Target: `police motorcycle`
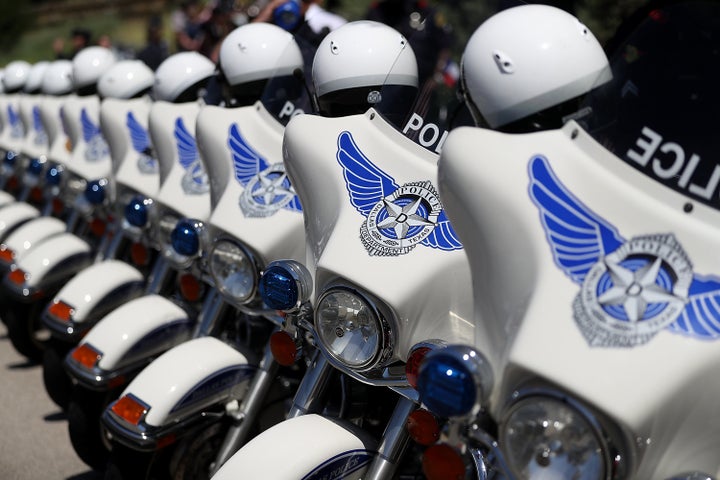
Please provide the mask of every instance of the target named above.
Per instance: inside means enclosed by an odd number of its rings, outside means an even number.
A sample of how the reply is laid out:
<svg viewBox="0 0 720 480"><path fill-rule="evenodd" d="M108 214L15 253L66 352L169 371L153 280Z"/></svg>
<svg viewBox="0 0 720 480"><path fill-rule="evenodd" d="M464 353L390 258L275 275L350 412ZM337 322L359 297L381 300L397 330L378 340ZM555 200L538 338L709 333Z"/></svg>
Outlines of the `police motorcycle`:
<svg viewBox="0 0 720 480"><path fill-rule="evenodd" d="M479 129L461 129L449 135L440 162L441 193L472 265L477 320L498 333L455 348L454 353L428 355L419 375L423 401L448 417L471 454L485 456L488 474L500 471L508 478L653 479L711 479L720 476L717 448L719 431L714 398L717 355L717 263L712 247L717 221L717 140L713 122L720 103L716 87L720 72L718 57L720 9L715 1L652 2L622 26L609 52L613 79L592 91L564 126L544 132L509 136ZM476 375L473 358L484 358L492 368L493 379ZM514 105L489 110L487 120L502 121ZM468 147L483 144L495 154L469 157ZM461 389L469 394L454 407L439 400L444 394L453 399ZM519 74L522 61L513 59Z"/></svg>
<svg viewBox="0 0 720 480"><path fill-rule="evenodd" d="M188 317L200 307L202 301L190 277L192 297L187 298L187 311L165 297L172 294L185 275L176 273L155 251L160 249L159 234L148 229L155 223L151 217L144 218L150 205L161 206L172 204L173 208L194 211L203 207L203 193L177 191L167 187L162 174L163 164L175 161L177 153L174 135L176 119L166 120L167 107L174 108L189 102L190 123L199 106L197 100L178 104L159 102L152 103L146 94L158 78L164 77L170 88L179 89L166 96L159 92L158 98L176 98L183 92L196 99L198 90L207 82L214 70L213 63L195 53L174 60L156 74L139 61L121 62L123 67L115 76L116 66L103 75L98 87L106 86L109 92L142 94L139 98L131 101L143 104L142 111L127 111L130 105L110 102L102 110L103 129L116 136L112 152L120 160L112 177L102 178L91 183L95 204L111 209L112 225L105 237L109 247L100 251L93 264L76 275L52 296L41 317L42 324L51 334L51 340L46 346L43 361L43 376L48 394L61 408L67 408L73 384L63 368L64 357L101 318L145 293L157 295L172 304L174 315L189 323ZM150 137L161 160L157 161L151 156ZM189 131L183 131L187 138L194 141ZM175 76L171 82L167 82L167 74ZM159 142L169 142L169 146L159 146ZM142 125L138 119L141 115L145 117ZM162 111L155 121L156 110ZM133 152L125 155L122 149ZM149 135L143 124L148 125Z"/></svg>
<svg viewBox="0 0 720 480"><path fill-rule="evenodd" d="M23 60L15 60L6 65L4 69L3 81L4 93L2 97L2 106L3 128L0 132L0 152L3 156L0 168L0 188L11 193L15 194L17 189L17 179L15 175L16 161L25 136L26 128L20 113L19 101L23 94L23 88L31 68L31 64Z"/></svg>
<svg viewBox="0 0 720 480"><path fill-rule="evenodd" d="M224 80L225 108L206 106L198 116L196 128L201 155L210 180L213 211L208 221L183 220L190 228L174 238L175 251L189 258L202 256L211 283L222 294L222 301L239 313L239 318L198 327L195 338L164 353L139 373L103 415L103 422L113 441L111 463L107 471L124 478L208 478L213 467L225 460L265 423L281 420L282 399L290 398L298 368L283 373L271 357L267 338L280 319L259 300L256 284L260 272L270 258L303 258L305 247L301 206L286 176L282 162L282 140L284 124L310 106L304 83L302 48L291 34L270 23L252 23L235 29L222 44L219 63ZM114 337L99 331L106 326L104 320L83 340L104 354L93 375L112 375L113 361L127 362L121 357L131 345L118 346ZM196 238L195 251L182 250L192 237ZM115 336L124 331L115 326ZM140 343L142 336L133 336Z"/></svg>
<svg viewBox="0 0 720 480"><path fill-rule="evenodd" d="M25 155L24 164L20 170L21 190L17 200L26 202L39 210L39 216L15 226L0 243L0 271L7 272L15 261L39 242L49 237L66 231L63 219L64 209L58 198L59 188L54 180L61 164L67 160L67 138L62 129L59 105L68 99L67 95L73 90L72 73L72 63L68 60L58 60L47 65L42 71L42 78L33 79L37 64L31 71L24 89L32 93L39 91L43 94L34 98L34 102L24 102L32 128L28 130L22 151ZM59 154L56 146L58 142L62 144ZM51 161L51 154L55 160Z"/></svg>
<svg viewBox="0 0 720 480"><path fill-rule="evenodd" d="M2 306L2 315L8 327L8 334L15 348L30 359L37 360L42 358L45 342L39 319L41 310L47 300L68 278L91 263L96 251L102 251L102 229L108 218L109 210L98 202L93 203L87 199L97 198L97 185L101 183L92 179L107 178L110 168L110 162L107 146L98 126L99 98L96 94L98 78L116 61L111 51L102 47L89 47L78 53L73 60L73 85L77 94L63 105L66 127L71 132L68 136L76 140L62 172L60 190L63 203L70 206L65 221L65 232L55 235L50 235L13 263L9 272L3 275L3 288L6 298ZM39 210L28 206L33 212L26 221L39 218ZM16 205L28 205L19 201Z"/></svg>
<svg viewBox="0 0 720 480"><path fill-rule="evenodd" d="M243 446L212 478L219 480L238 477L279 479L342 478L419 478L418 443L410 441L405 425L419 407L418 392L412 387L421 356L442 344L441 340L472 337L472 304L469 267L463 248L447 219L437 191L436 162L447 132L437 123L429 121L426 99L418 93L417 63L407 39L391 28L375 22L352 22L331 32L319 47L313 66L313 78L321 113L331 118L299 116L287 126L284 139L285 168L303 205L307 244L306 266L291 260L274 262L265 269L259 286L266 304L287 313L284 329L289 350L313 345L318 350L304 376L285 421L265 431Z"/></svg>

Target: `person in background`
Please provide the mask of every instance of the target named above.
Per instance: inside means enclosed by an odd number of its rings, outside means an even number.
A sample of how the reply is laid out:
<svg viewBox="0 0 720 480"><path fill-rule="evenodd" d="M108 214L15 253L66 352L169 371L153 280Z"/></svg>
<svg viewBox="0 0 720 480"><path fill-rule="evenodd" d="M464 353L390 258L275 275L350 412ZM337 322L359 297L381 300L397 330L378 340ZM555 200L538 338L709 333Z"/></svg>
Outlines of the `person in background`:
<svg viewBox="0 0 720 480"><path fill-rule="evenodd" d="M163 25L161 16L156 15L149 18L147 29L147 44L137 53L136 58L144 62L150 68L155 71L160 64L169 56L169 49L167 44L163 37Z"/></svg>
<svg viewBox="0 0 720 480"><path fill-rule="evenodd" d="M307 22L311 29L316 33L320 34L327 28L328 31L332 31L348 22L347 20L341 16L326 10L323 6L325 2L322 0L302 0L301 4L304 8L304 15Z"/></svg>
<svg viewBox="0 0 720 480"><path fill-rule="evenodd" d="M90 30L83 28L74 28L71 32L70 36L71 44L71 51L69 54L64 51L65 45L65 41L60 37L55 39L52 46L56 59L72 59L81 50L90 45L92 34Z"/></svg>
<svg viewBox="0 0 720 480"><path fill-rule="evenodd" d="M209 19L209 15L198 0L183 0L180 4L180 8L176 9L172 14L172 26L175 38L175 46L177 51L199 51L203 42L202 36L203 34L202 27L203 23Z"/></svg>
<svg viewBox="0 0 720 480"><path fill-rule="evenodd" d="M236 28L233 22L233 15L234 11L232 3L226 0L222 0L212 10L211 17L201 26L202 36L202 42L198 51L209 58L214 62L217 62L219 58L219 51L222 41L230 32Z"/></svg>

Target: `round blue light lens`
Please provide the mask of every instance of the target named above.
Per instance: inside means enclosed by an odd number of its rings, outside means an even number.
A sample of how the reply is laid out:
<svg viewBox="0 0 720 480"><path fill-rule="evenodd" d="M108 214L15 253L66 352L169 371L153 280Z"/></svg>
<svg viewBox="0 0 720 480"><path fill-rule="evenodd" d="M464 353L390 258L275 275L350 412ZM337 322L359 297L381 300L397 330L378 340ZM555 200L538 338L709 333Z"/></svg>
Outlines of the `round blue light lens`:
<svg viewBox="0 0 720 480"><path fill-rule="evenodd" d="M14 165L17 159L18 154L16 152L12 151L8 151L5 153L4 162L5 164L10 166Z"/></svg>
<svg viewBox="0 0 720 480"><path fill-rule="evenodd" d="M30 160L30 161L27 168L27 172L34 175L39 175L42 171L44 163L40 159L34 158Z"/></svg>
<svg viewBox="0 0 720 480"><path fill-rule="evenodd" d="M125 217L128 223L136 227L142 227L146 225L148 221L148 209L143 197L136 196L125 206Z"/></svg>
<svg viewBox="0 0 720 480"><path fill-rule="evenodd" d="M52 166L46 171L45 180L48 185L52 186L56 186L60 184L61 174L60 169L56 166Z"/></svg>
<svg viewBox="0 0 720 480"><path fill-rule="evenodd" d="M192 256L198 253L200 245L199 233L192 222L188 221L179 221L178 223L171 233L171 244L174 250L181 255L188 256Z"/></svg>
<svg viewBox="0 0 720 480"><path fill-rule="evenodd" d="M266 270L260 280L258 287L259 294L264 302L269 308L277 310L288 310L295 307L298 301L299 294L297 285L292 275L286 270L279 266L273 266Z"/></svg>
<svg viewBox="0 0 720 480"><path fill-rule="evenodd" d="M97 205L103 203L105 196L105 192L104 183L98 180L88 183L85 192L85 197L87 201L91 204Z"/></svg>
<svg viewBox="0 0 720 480"><path fill-rule="evenodd" d="M467 366L454 355L439 352L426 358L420 369L417 390L419 391L421 400L430 411L442 417L452 417L466 415L473 409L477 400L477 389L473 376Z"/></svg>

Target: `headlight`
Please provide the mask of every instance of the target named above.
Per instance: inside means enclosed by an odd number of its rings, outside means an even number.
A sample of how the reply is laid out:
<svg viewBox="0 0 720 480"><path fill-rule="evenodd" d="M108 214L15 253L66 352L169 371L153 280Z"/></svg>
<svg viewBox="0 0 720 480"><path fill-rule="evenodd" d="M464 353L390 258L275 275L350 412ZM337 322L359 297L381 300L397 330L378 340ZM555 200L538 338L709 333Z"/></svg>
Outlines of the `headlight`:
<svg viewBox="0 0 720 480"><path fill-rule="evenodd" d="M608 450L597 424L589 415L560 399L538 395L525 398L514 404L504 418L499 430L499 441L510 467L519 478L534 480L569 478L579 480L605 480L610 463Z"/></svg>
<svg viewBox="0 0 720 480"><path fill-rule="evenodd" d="M329 354L339 361L354 369L363 369L374 365L383 346L383 333L381 323L375 310L365 299L351 291L342 289L333 289L322 295L318 302L315 315L315 326L320 340Z"/></svg>
<svg viewBox="0 0 720 480"><path fill-rule="evenodd" d="M216 286L221 293L240 303L247 301L253 296L258 275L254 260L237 244L227 240L221 240L216 242L211 252L209 267Z"/></svg>

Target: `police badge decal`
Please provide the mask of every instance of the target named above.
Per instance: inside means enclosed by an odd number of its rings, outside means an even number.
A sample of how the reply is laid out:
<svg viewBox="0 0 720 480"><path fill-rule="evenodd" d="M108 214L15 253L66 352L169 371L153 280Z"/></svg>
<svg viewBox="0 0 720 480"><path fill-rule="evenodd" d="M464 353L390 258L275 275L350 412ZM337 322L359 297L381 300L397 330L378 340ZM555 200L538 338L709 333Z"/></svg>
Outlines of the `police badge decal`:
<svg viewBox="0 0 720 480"><path fill-rule="evenodd" d="M352 205L366 218L360 228L360 239L370 256L395 256L407 254L419 244L444 251L458 250L463 248L445 213L436 190L430 181L409 182L400 186L389 176L369 160L359 149L350 133L346 131L339 134L338 141L337 161L343 167L343 174Z"/></svg>
<svg viewBox="0 0 720 480"><path fill-rule="evenodd" d="M646 343L662 330L703 339L720 339L720 280L713 276L703 277L694 273L691 260L673 234L641 235L626 241L612 225L597 215L575 197L557 178L544 157L538 156L531 159L529 166L529 193L538 210L556 265L581 288L573 303L573 318L590 346L609 347L635 347Z"/></svg>

